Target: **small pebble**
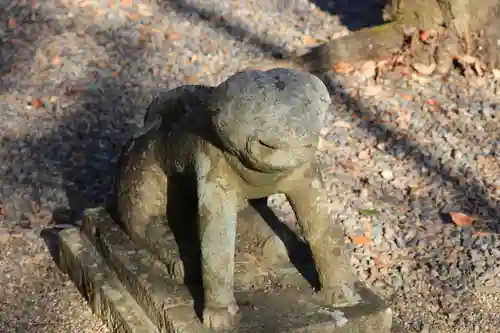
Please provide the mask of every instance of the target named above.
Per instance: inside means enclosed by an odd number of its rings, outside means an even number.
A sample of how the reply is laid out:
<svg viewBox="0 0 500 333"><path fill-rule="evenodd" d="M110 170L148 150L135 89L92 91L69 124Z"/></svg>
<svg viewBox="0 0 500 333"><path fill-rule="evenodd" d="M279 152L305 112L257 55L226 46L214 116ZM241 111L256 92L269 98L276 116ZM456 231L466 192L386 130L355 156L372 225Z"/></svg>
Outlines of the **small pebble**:
<svg viewBox="0 0 500 333"><path fill-rule="evenodd" d="M394 175L392 171L388 170L385 170L381 172L381 175L385 180L390 181L394 179Z"/></svg>

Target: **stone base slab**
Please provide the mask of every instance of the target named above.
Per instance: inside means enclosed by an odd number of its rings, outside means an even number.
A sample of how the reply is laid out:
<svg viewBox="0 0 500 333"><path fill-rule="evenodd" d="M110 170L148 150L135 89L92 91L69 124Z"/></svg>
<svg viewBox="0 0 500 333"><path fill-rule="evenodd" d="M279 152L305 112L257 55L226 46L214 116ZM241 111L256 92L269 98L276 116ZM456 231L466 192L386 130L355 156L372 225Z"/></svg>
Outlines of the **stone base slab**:
<svg viewBox="0 0 500 333"><path fill-rule="evenodd" d="M199 318L202 306L198 300L202 292L199 286L180 283L171 269L147 250L132 242L101 208L88 210L85 216L83 228L71 228L60 232L60 266L68 274L87 300L96 314L105 321L112 332L139 333L173 332L178 333L196 333L209 332L202 326ZM310 286L295 268L268 268L264 270L257 260L241 260L237 263L235 295L242 315L239 325L230 332L296 333L390 333L392 324L392 313L374 293L359 284L359 291L363 299L362 304L347 308L326 308L320 304ZM237 258L246 258L241 252Z"/></svg>

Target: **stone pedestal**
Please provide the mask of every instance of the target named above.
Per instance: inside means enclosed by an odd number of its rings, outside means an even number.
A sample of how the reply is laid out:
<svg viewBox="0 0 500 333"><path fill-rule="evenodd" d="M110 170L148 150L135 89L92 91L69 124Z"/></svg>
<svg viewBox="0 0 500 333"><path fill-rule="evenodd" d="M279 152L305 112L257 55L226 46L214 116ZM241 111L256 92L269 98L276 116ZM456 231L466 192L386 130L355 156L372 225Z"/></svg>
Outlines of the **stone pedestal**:
<svg viewBox="0 0 500 333"><path fill-rule="evenodd" d="M202 308L199 300L202 290L195 278L188 279L178 268L181 261L175 240L168 238L161 240L155 247L162 246L164 255L161 261L146 248L132 242L102 208L86 210L83 228L66 229L60 233L60 266L71 278L88 301L94 312L105 321L112 332L139 333L173 332L180 333L196 333L207 332L201 324L199 317ZM392 313L375 294L360 285L359 291L363 298L363 303L350 308L328 308L321 306L310 285L297 268L290 264L275 264L260 257L258 251L246 250L245 235L239 234L236 262L236 286L235 295L242 314L241 322L234 332L277 333L390 333L392 324ZM314 266L305 263L300 270L303 274ZM190 260L182 265L195 265Z"/></svg>

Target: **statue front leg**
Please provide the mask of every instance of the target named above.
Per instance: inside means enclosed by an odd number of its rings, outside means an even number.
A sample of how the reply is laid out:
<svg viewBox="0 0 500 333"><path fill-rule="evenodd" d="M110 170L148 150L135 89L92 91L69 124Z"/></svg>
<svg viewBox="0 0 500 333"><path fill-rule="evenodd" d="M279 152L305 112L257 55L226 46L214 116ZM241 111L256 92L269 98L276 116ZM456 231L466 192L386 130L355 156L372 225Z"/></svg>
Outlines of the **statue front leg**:
<svg viewBox="0 0 500 333"><path fill-rule="evenodd" d="M352 270L344 239L344 232L342 227L338 222L332 221L328 211L328 200L320 172L314 163L305 167L284 182L284 191L297 217L298 222L304 236L310 247L318 273L325 301L330 305L341 307L358 304L361 299L355 290L354 284L356 280Z"/></svg>
<svg viewBox="0 0 500 333"><path fill-rule="evenodd" d="M198 213L199 233L201 245L202 281L203 279L204 297L203 324L206 328L217 330L230 328L234 326L238 318L237 314L238 308L234 296L234 265L237 216L240 204L239 195L231 181L232 179L229 172L225 172L218 166L212 166L208 157L201 156L197 167L198 177ZM219 161L219 165L224 163Z"/></svg>

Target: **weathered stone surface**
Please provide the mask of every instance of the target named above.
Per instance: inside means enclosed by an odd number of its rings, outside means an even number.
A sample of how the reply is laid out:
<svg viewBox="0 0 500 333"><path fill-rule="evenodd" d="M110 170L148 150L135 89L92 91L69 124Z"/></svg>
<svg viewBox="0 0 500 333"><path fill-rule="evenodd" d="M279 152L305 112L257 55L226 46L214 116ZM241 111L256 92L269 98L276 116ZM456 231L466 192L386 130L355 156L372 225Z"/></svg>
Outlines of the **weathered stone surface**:
<svg viewBox="0 0 500 333"><path fill-rule="evenodd" d="M84 219L84 233L88 236L118 274L121 278L126 274L132 274L139 277L132 277L123 283L128 283L133 279L142 285L154 285L149 281L143 281L142 278L151 278L151 276L142 275L141 265L144 264L150 274L156 277L154 281L158 279L167 279L176 282L174 290L154 291L154 294L169 297L169 301L176 304L183 301L186 297L192 299L188 294L184 294L178 289L183 281L183 277L179 277L175 272L167 268L182 265L175 242L166 241L162 243L164 251L171 254L167 259L166 265L155 257L151 252L131 242L127 235L111 220L104 210L98 208L88 210ZM240 291L250 291L258 289L264 289L270 285L288 285L293 284L300 288L309 289L307 282L291 264L287 267L274 267L267 265L261 256L249 252L237 251L235 265L235 288ZM247 249L252 245L244 241L249 239L239 233L238 238L242 240L240 249ZM199 283L199 277L192 277L189 282ZM191 265L196 264L194 261L183 265ZM178 295L178 299L173 295ZM187 303L192 304L191 300Z"/></svg>
<svg viewBox="0 0 500 333"><path fill-rule="evenodd" d="M191 333L206 332L199 319L201 288L195 285L186 286L175 280L165 265L145 249L132 242L103 210L99 208L87 210L82 231L75 228L61 232L61 265L88 299L94 311L104 319L115 332L168 332ZM293 269L260 265L259 258L250 261L247 253L237 253L237 261L235 295L242 314L237 332L278 332L301 333L309 332L362 333L390 333L392 315L378 297L362 286L357 287L364 303L352 307L333 309L322 306L304 279Z"/></svg>
<svg viewBox="0 0 500 333"><path fill-rule="evenodd" d="M122 285L114 273L107 265L88 239L76 228L72 228L63 231L59 234L60 240L60 268L68 274L89 303L93 311L105 322L112 332L121 333L155 333L159 332L155 326L133 298Z"/></svg>

